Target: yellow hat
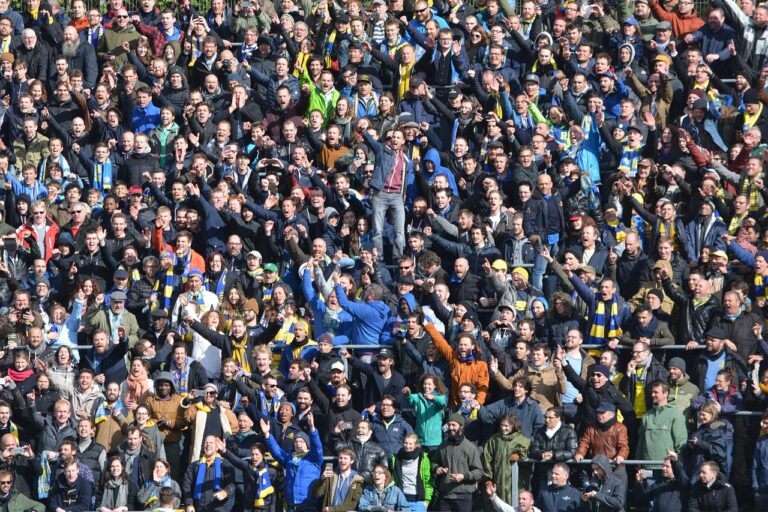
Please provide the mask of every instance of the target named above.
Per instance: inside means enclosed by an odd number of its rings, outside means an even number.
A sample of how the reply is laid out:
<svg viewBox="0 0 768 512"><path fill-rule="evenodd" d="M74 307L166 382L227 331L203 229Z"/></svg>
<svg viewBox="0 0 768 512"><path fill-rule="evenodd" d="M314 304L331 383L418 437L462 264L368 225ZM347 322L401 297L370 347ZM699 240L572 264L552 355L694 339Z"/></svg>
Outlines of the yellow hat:
<svg viewBox="0 0 768 512"><path fill-rule="evenodd" d="M502 259L497 259L492 263L491 267L494 269L507 271L508 269L507 262Z"/></svg>
<svg viewBox="0 0 768 512"><path fill-rule="evenodd" d="M521 276L524 280L528 281L529 277L529 273L525 268L521 267L517 267L512 270L512 274L517 274Z"/></svg>

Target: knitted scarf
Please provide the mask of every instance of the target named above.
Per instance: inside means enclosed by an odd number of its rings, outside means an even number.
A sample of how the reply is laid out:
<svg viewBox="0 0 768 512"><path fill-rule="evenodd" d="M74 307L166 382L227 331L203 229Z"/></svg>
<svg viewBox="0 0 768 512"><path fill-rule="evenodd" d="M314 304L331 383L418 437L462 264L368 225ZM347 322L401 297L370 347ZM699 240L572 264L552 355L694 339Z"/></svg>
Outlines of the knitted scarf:
<svg viewBox="0 0 768 512"><path fill-rule="evenodd" d="M246 373L250 373L251 369L247 354L247 348L248 336L246 332L240 339L230 335L230 339L232 347L232 357Z"/></svg>
<svg viewBox="0 0 768 512"><path fill-rule="evenodd" d="M173 384L176 389L182 396L186 396L189 390L188 383L189 373L189 369L192 361L190 357L186 355L183 367L179 369L176 364L172 365Z"/></svg>
<svg viewBox="0 0 768 512"><path fill-rule="evenodd" d="M110 191L112 187L112 166L111 162L108 158L103 164L96 161L93 165L93 177L92 186L103 193L106 193Z"/></svg>
<svg viewBox="0 0 768 512"><path fill-rule="evenodd" d="M7 376L15 383L19 383L24 381L30 377L34 374L34 369L29 369L18 371L10 367L7 371Z"/></svg>
<svg viewBox="0 0 768 512"><path fill-rule="evenodd" d="M623 147L618 169L621 172L627 173L631 178L637 175L637 167L643 146L642 144L632 147L629 142L625 142Z"/></svg>
<svg viewBox="0 0 768 512"><path fill-rule="evenodd" d="M272 485L271 480L268 474L266 467L262 467L256 471L256 490L254 504L254 508L263 507L265 504L265 498L275 492L275 490Z"/></svg>
<svg viewBox="0 0 768 512"><path fill-rule="evenodd" d="M414 67L414 63L409 64L399 64L399 78L397 100L402 101L406 94L410 89L410 81Z"/></svg>
<svg viewBox="0 0 768 512"><path fill-rule="evenodd" d="M48 157L44 158L40 165L38 172L38 180L44 183L46 182L48 178L47 173L48 169L48 165L53 157ZM70 166L68 162L64 156L61 153L57 159L56 158L56 163L61 167L63 176L67 176L70 172Z"/></svg>
<svg viewBox="0 0 768 512"><path fill-rule="evenodd" d="M122 325L124 316L124 312L119 313L121 314L116 315L108 308L107 313L110 327L111 342L117 344L119 341L119 329Z"/></svg>
<svg viewBox="0 0 768 512"><path fill-rule="evenodd" d="M203 488L205 481L207 469L212 463L214 472L213 479L213 491L218 491L222 489L222 468L221 457L219 454L215 454L212 462L201 457L201 458L198 462L198 466L193 493L193 498L198 501L202 499L203 492Z"/></svg>
<svg viewBox="0 0 768 512"><path fill-rule="evenodd" d="M171 479L170 475L164 475L160 481L149 480L143 485L147 489L151 488L151 492L148 498L144 503L145 508L146 507L159 499L159 491L164 487L170 487L172 479Z"/></svg>
<svg viewBox="0 0 768 512"><path fill-rule="evenodd" d="M760 207L759 198L760 196L759 191L751 179L745 176L741 183L740 190L740 195L745 195L748 199L748 206L750 212L754 212L758 211Z"/></svg>
<svg viewBox="0 0 768 512"><path fill-rule="evenodd" d="M171 299L173 294L174 288L174 264L165 272L165 277L163 291L163 309L170 313L171 303Z"/></svg>
<svg viewBox="0 0 768 512"><path fill-rule="evenodd" d="M749 114L745 109L744 114L744 121L743 128L748 129L754 126L759 119L762 113L763 109L763 104L759 103L758 111L754 114Z"/></svg>
<svg viewBox="0 0 768 512"><path fill-rule="evenodd" d="M598 300L594 316L591 325L587 344L602 345L612 338L618 337L622 334L622 330L619 324L619 312L618 301L615 296L609 301ZM610 308L608 315L606 315L606 302L609 302Z"/></svg>
<svg viewBox="0 0 768 512"><path fill-rule="evenodd" d="M277 417L278 412L281 400L277 393L271 400L267 398L262 390L258 390L260 410L262 417L267 418L271 416Z"/></svg>
<svg viewBox="0 0 768 512"><path fill-rule="evenodd" d="M227 270L228 269L224 268L215 283L211 279L212 276L206 276L204 283L204 289L205 289L216 294L218 298L220 303L224 300L225 285L227 280Z"/></svg>
<svg viewBox="0 0 768 512"><path fill-rule="evenodd" d="M122 401L119 397L118 399L114 404L110 405L105 401L101 401L97 409L95 414L94 423L98 425L100 423L107 420L111 414L113 410L119 410L121 414L125 414L125 408Z"/></svg>
<svg viewBox="0 0 768 512"><path fill-rule="evenodd" d="M140 404L147 395L149 390L148 385L148 377L145 371L144 375L136 377L132 372L128 376L126 382L127 387L126 400L131 400Z"/></svg>

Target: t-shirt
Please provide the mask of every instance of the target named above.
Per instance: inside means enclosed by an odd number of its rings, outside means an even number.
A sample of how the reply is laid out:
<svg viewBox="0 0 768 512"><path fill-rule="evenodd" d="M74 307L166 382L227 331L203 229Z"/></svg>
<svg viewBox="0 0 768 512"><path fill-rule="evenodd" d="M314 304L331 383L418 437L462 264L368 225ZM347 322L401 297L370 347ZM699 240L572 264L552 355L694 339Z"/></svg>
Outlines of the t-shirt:
<svg viewBox="0 0 768 512"><path fill-rule="evenodd" d="M566 392L562 396L562 402L570 404L574 402L575 398L579 393L579 392L568 379L566 382ZM578 357L574 356L566 355L566 361L573 369L577 374L581 374L583 361L580 353Z"/></svg>
<svg viewBox="0 0 768 512"><path fill-rule="evenodd" d="M725 349L722 353L717 359L711 360L707 359L707 364L705 380L704 385L704 390L709 389L715 385L717 373L724 368L725 360Z"/></svg>

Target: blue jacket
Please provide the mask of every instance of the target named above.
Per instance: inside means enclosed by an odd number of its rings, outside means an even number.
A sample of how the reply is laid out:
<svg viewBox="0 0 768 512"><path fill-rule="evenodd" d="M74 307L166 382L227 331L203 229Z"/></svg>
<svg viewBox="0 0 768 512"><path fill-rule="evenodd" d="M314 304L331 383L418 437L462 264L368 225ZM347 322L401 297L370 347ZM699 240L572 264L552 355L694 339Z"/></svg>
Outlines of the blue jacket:
<svg viewBox="0 0 768 512"><path fill-rule="evenodd" d="M701 226L699 221L699 216L685 225L686 255L689 262L698 262L703 247L711 247L715 250L725 250L726 246L721 236L727 233L727 228L724 222L718 218L707 219L707 223L711 222L711 226L708 230L702 243L700 235L701 231Z"/></svg>
<svg viewBox="0 0 768 512"><path fill-rule="evenodd" d="M405 436L414 433L413 428L396 412L388 424L385 424L383 416L379 415L373 425L373 440L383 448L388 454L395 454L403 447L403 440Z"/></svg>
<svg viewBox="0 0 768 512"><path fill-rule="evenodd" d="M406 498L402 491L391 482L380 494L374 486L370 485L365 488L358 505L359 511L387 510L400 511L409 511L410 507Z"/></svg>
<svg viewBox="0 0 768 512"><path fill-rule="evenodd" d="M353 302L348 299L342 287L338 284L335 290L340 306L352 316L354 321L352 328L351 339L358 344L368 344L375 345L380 343L391 314L389 307L383 301L361 302Z"/></svg>
<svg viewBox="0 0 768 512"><path fill-rule="evenodd" d="M763 494L768 494L768 435L764 435L758 439L755 448L752 467L752 487L753 491Z"/></svg>
<svg viewBox="0 0 768 512"><path fill-rule="evenodd" d="M151 102L145 107L135 106L132 111L131 125L134 132L139 133L148 133L158 125L160 121L160 109Z"/></svg>
<svg viewBox="0 0 768 512"><path fill-rule="evenodd" d="M533 433L544 426L544 420L542 410L537 401L529 397L519 404L511 397L506 399L495 402L487 406L481 406L478 412L478 418L485 424L491 427L489 433L495 430L497 423L503 415L509 412L515 415L521 424L521 432L529 439L533 437Z"/></svg>
<svg viewBox="0 0 768 512"><path fill-rule="evenodd" d="M274 458L284 469L285 474L284 478L285 496L288 505L293 506L303 505L308 506L313 504L314 500L311 494L311 489L320 476L323 459L323 453L322 444L317 430L309 432L310 441L309 452L302 457L295 457L281 448L273 435L266 439L267 447Z"/></svg>
<svg viewBox="0 0 768 512"><path fill-rule="evenodd" d="M394 151L387 146L372 138L367 132L363 132L363 137L366 143L373 151L375 155L375 163L374 172L370 182L370 187L377 191L383 189L386 177L395 164L396 158ZM413 165L411 160L406 155L406 161L407 171L404 186L413 174Z"/></svg>
<svg viewBox="0 0 768 512"><path fill-rule="evenodd" d="M337 311L331 311L327 306L325 301L320 299L312 284L311 276L311 272L305 269L302 279L302 287L305 298L313 311L314 323L314 335L316 340L323 334L328 333L334 335L334 344L341 344L348 343L351 335L354 324L352 316L347 312L342 309Z"/></svg>

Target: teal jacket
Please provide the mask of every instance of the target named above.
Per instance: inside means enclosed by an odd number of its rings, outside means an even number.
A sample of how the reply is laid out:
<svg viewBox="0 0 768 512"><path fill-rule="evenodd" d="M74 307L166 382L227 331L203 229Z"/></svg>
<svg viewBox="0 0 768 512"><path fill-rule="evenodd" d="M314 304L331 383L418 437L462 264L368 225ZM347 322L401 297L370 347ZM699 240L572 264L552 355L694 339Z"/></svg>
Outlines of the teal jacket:
<svg viewBox="0 0 768 512"><path fill-rule="evenodd" d="M411 393L407 397L409 403L413 409L416 415L416 424L415 431L419 438L421 445L431 447L439 446L442 442L442 415L447 403L447 396L435 393L433 401L427 400L422 393Z"/></svg>

